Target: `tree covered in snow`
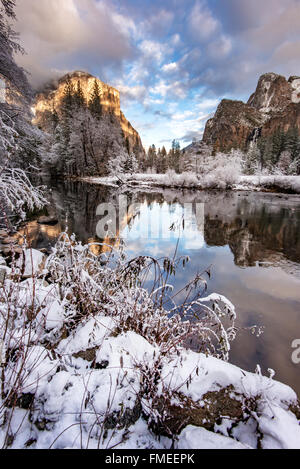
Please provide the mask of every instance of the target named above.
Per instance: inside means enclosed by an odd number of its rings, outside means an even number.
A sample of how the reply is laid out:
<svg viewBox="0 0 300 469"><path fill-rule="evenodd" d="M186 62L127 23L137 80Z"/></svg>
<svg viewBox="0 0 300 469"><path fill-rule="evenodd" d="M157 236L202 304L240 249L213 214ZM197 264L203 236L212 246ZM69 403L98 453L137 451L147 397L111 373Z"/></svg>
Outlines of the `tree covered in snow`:
<svg viewBox="0 0 300 469"><path fill-rule="evenodd" d="M291 127L286 131L279 128L274 131L272 135L260 137L257 142L257 146L261 154L260 161L261 170L265 170L266 172L273 173L277 170L282 170L282 165L279 161L283 158L286 159L287 151L290 155L291 161L290 171L283 170L284 174L293 174L295 175L300 174L300 168L297 162L300 156L300 138L298 129L295 127Z"/></svg>
<svg viewBox="0 0 300 469"><path fill-rule="evenodd" d="M183 154L181 159L180 168L180 172L192 172L198 175L203 171L205 164L206 160L212 155L212 148L208 145L202 142L194 142L191 146L183 150Z"/></svg>
<svg viewBox="0 0 300 469"><path fill-rule="evenodd" d="M32 91L29 84L24 70L17 65L14 59L14 54L24 52L18 42L18 36L12 28L11 23L16 19L14 11L15 1L1 0L0 5L0 78L5 84L5 94L4 98L0 103L0 145L1 159L0 164L4 166L16 166L26 169L31 165L38 165L40 160L39 153L39 146L43 139L43 134L31 124L31 114L30 105L32 97Z"/></svg>
<svg viewBox="0 0 300 469"><path fill-rule="evenodd" d="M93 89L88 105L90 111L93 116L99 119L101 119L100 118L102 114L102 109L100 95L100 88L97 80L95 79L93 87Z"/></svg>
<svg viewBox="0 0 300 469"><path fill-rule="evenodd" d="M38 164L40 160L39 147L43 138L43 134L31 124L30 103L32 94L24 71L15 64L14 53L21 53L22 49L17 41L17 35L12 28L10 22L16 19L14 11L15 1L1 0L0 7L0 78L5 82L5 98L0 104L0 196L1 222L8 222L8 215L13 212L25 217L25 209L41 208L45 201L39 190L34 188L24 170Z"/></svg>
<svg viewBox="0 0 300 469"><path fill-rule="evenodd" d="M0 171L0 224L10 228L9 218L10 214L19 216L24 219L28 210L32 211L35 209L41 209L47 202L41 190L33 186L25 172L23 170L16 168L2 168Z"/></svg>
<svg viewBox="0 0 300 469"><path fill-rule="evenodd" d="M180 148L180 144L178 140L173 140L171 149L168 156L168 166L171 170L172 169L178 173L180 172L180 164L181 156L182 156Z"/></svg>
<svg viewBox="0 0 300 469"><path fill-rule="evenodd" d="M290 151L286 150L282 152L279 158L278 165L279 170L283 173L282 174L288 175L293 168L291 168L292 162L293 161L292 158Z"/></svg>
<svg viewBox="0 0 300 469"><path fill-rule="evenodd" d="M44 163L51 172L63 174L70 176L104 176L110 173L116 173L138 171L136 156L128 151L125 138L120 123L114 114L102 111L99 86L96 79L88 102L85 101L79 80L75 87L69 78L66 83L63 98L58 112L49 117L51 131L49 132L44 144Z"/></svg>
<svg viewBox="0 0 300 469"><path fill-rule="evenodd" d="M133 174L138 172L139 166L137 159L134 153L132 152L131 152L127 154L124 166L124 172L127 173Z"/></svg>
<svg viewBox="0 0 300 469"><path fill-rule="evenodd" d="M15 0L1 0L0 5L0 77L4 79L7 84L9 94L12 100L14 99L19 102L28 102L28 99L32 96L32 92L27 80L24 70L17 65L14 59L14 53L25 53L18 41L18 35L12 27L11 23L16 20L15 11Z"/></svg>
<svg viewBox="0 0 300 469"><path fill-rule="evenodd" d="M246 154L245 155L243 169L245 174L248 175L253 175L257 173L259 169L259 165L261 158L261 154L259 149L256 144L257 143L253 143L249 148Z"/></svg>

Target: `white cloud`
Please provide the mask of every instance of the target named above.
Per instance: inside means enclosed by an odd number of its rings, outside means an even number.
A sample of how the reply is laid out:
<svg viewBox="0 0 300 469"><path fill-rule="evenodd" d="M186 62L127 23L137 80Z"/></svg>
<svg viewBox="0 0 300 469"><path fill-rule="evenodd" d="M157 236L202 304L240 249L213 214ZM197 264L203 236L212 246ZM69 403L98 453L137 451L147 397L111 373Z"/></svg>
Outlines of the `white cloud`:
<svg viewBox="0 0 300 469"><path fill-rule="evenodd" d="M18 57L18 62L32 73L34 83L37 84L43 80L45 76L49 77L53 64L62 61L66 69L66 63L72 63L71 67L77 68L86 63L94 63L100 68L106 65L121 66L122 61L132 56L133 52L133 47L130 39L134 26L131 20L117 13L110 4L103 2L96 2L92 0L23 0L18 3L16 12L18 20L17 28L21 35L22 43L28 55Z"/></svg>
<svg viewBox="0 0 300 469"><path fill-rule="evenodd" d="M184 99L186 96L186 91L184 86L182 82L178 81L168 83L164 80L160 80L154 87L150 88L150 93L154 95L158 95L164 97L171 95L175 96L180 99Z"/></svg>
<svg viewBox="0 0 300 469"><path fill-rule="evenodd" d="M197 39L207 39L211 37L217 30L219 26L219 23L217 19L213 17L212 13L204 3L203 1L197 1L189 17L189 26L193 36Z"/></svg>
<svg viewBox="0 0 300 469"><path fill-rule="evenodd" d="M167 73L172 72L176 70L177 70L178 66L176 62L171 62L173 63L165 64L162 68L162 70Z"/></svg>
<svg viewBox="0 0 300 469"><path fill-rule="evenodd" d="M155 60L157 64L161 64L164 60L166 55L170 52L168 47L163 44L159 42L148 40L144 40L140 45L140 47L139 47L143 54L144 58L149 59Z"/></svg>
<svg viewBox="0 0 300 469"><path fill-rule="evenodd" d="M175 34L171 37L170 42L172 45L173 46L179 46L181 43L181 39L179 34L177 33Z"/></svg>
<svg viewBox="0 0 300 469"><path fill-rule="evenodd" d="M232 48L232 42L230 38L222 35L222 36L213 42L209 44L208 51L210 54L212 58L218 59L222 59L226 57L231 52Z"/></svg>
<svg viewBox="0 0 300 469"><path fill-rule="evenodd" d="M137 100L138 101L144 100L145 97L147 92L146 87L141 85L131 86L127 86L123 84L117 82L116 86L119 91L120 91L121 99Z"/></svg>
<svg viewBox="0 0 300 469"><path fill-rule="evenodd" d="M200 113L198 117L194 117L198 114L188 111L183 112L175 114L171 121L167 122L167 126L169 127L171 135L174 137L184 141L187 134L191 134L200 138L203 132L206 121L209 117L210 114Z"/></svg>
<svg viewBox="0 0 300 469"><path fill-rule="evenodd" d="M186 110L188 111L175 113L172 117L172 121L173 120L181 121L186 119L187 118L191 118L189 117L195 116L195 112Z"/></svg>
<svg viewBox="0 0 300 469"><path fill-rule="evenodd" d="M152 105L160 105L164 103L166 101L163 99L157 99L149 97L146 97L143 102L143 104L146 108Z"/></svg>
<svg viewBox="0 0 300 469"><path fill-rule="evenodd" d="M149 72L145 66L144 67L143 61L139 61L139 62L134 63L129 72L128 77L129 81L134 82L140 82L144 80L149 76Z"/></svg>
<svg viewBox="0 0 300 469"><path fill-rule="evenodd" d="M209 109L217 107L220 101L219 99L212 99L200 97L201 101L199 103L195 104L195 107L199 110L209 110Z"/></svg>
<svg viewBox="0 0 300 469"><path fill-rule="evenodd" d="M161 36L165 35L168 30L171 26L174 20L174 13L165 9L161 9L156 13L151 15L144 20L141 24L139 28L139 33L142 38L146 33L155 36Z"/></svg>

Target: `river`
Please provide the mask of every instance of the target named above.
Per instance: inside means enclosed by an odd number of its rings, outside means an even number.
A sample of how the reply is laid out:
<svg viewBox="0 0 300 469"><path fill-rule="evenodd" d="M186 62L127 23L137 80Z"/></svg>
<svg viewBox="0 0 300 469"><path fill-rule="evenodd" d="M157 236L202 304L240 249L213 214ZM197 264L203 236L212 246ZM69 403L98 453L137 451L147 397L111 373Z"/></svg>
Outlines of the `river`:
<svg viewBox="0 0 300 469"><path fill-rule="evenodd" d="M229 298L236 308L241 328L256 325L265 327L264 334L258 338L247 331L241 331L232 346L230 357L231 362L249 371L254 371L258 363L265 374L270 367L275 370L277 379L293 387L300 396L300 365L292 362L292 342L300 337L300 197L292 195L251 192L212 191L208 192L171 190L151 190L140 192L138 188L125 190L78 182L62 182L49 185L48 189L51 205L55 210L58 223L53 225L39 225L35 220L27 223L27 231L32 247L49 249L55 242L61 231L67 230L83 242L98 242L100 212L110 207L100 204L111 204L118 216L119 196L127 197L128 205L135 204L127 217L122 217L116 227L117 233L125 242L127 255L131 258L140 255L160 256L173 255L177 245L178 255L187 255L191 257L184 270L178 271L173 282L178 290L198 273L211 267L211 278L208 284L208 292L217 292ZM107 244L114 244L115 240L106 238ZM169 227L174 223L172 231ZM94 247L96 253L100 249Z"/></svg>

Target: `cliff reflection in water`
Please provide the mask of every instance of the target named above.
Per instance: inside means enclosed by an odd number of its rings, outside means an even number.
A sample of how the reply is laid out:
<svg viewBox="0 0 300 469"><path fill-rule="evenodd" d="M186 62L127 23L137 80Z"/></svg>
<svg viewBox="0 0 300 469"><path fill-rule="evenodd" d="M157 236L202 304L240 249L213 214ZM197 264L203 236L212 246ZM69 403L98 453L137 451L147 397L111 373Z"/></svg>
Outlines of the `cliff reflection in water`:
<svg viewBox="0 0 300 469"><path fill-rule="evenodd" d="M230 359L235 364L253 372L258 362L266 374L268 367L276 370L278 379L291 385L300 395L299 368L291 362L291 342L300 336L300 197L274 194L223 192L187 192L168 190L144 193L134 189L121 194L128 196L128 204L141 203L140 209L122 218L116 234L125 239L128 256L151 255L155 257L173 256L179 234L178 255L189 255L191 259L184 271L178 271L172 281L176 290L180 290L198 273L211 266L212 276L208 285L209 293L217 292L228 297L236 307L240 324L244 328L254 325L265 326L265 334L259 339L245 331L233 344ZM77 182L53 186L49 196L59 222L56 226L38 225L37 221L27 224L28 237L33 247L50 249L61 231L68 229L68 233L75 233L78 239L84 242L97 243L102 241L96 237L96 228L100 218L96 213L98 204L112 202L118 215L118 204L122 189L97 186ZM204 223L193 218L195 231L193 237L187 236L187 226L183 232L170 232L170 221L182 218L182 205L191 202L194 209L196 203L204 204ZM91 248L95 254L108 250L110 245L117 245L118 240L105 238L106 248L95 244Z"/></svg>
<svg viewBox="0 0 300 469"><path fill-rule="evenodd" d="M211 203L206 204L205 231L205 240L208 246L229 246L234 256L234 261L237 266L244 267L255 266L258 261L261 266L279 266L288 271L297 270L300 262L300 199L277 195L263 194L252 194L231 194L215 204Z"/></svg>
<svg viewBox="0 0 300 469"><path fill-rule="evenodd" d="M163 206L168 206L170 212L176 212L176 208L186 203L204 203L205 218L204 233L199 232L199 236L204 236L204 240L207 247L229 246L234 256L234 263L240 267L247 267L254 266L258 263L263 267L271 265L280 267L287 271L297 271L300 263L300 198L296 196L290 196L273 194L220 192L211 193L199 192L186 192L166 190L158 193L125 192L129 204L142 203L144 211L148 209L150 218L161 216ZM59 223L55 226L39 225L35 222L30 222L27 226L28 238L31 243L32 247L48 247L54 243L61 231L67 229L71 233L75 233L78 239L84 242L100 242L95 233L99 218L96 214L97 206L102 203L113 203L118 214L118 205L120 190L106 187L73 182L52 187L51 194L51 205L56 207ZM121 220L118 232L121 237L128 225L133 233L139 222L139 214L135 214ZM168 219L161 222L160 230L169 231ZM107 238L104 240L108 244L114 244L116 240ZM95 252L99 253L99 248L95 248Z"/></svg>

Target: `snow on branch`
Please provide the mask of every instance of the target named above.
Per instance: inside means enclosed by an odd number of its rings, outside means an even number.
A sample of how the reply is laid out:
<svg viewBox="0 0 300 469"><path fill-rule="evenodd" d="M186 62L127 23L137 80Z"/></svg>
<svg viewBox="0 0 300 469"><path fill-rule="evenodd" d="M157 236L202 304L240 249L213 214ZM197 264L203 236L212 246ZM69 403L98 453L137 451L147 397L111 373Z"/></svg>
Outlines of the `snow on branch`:
<svg viewBox="0 0 300 469"><path fill-rule="evenodd" d="M40 209L48 203L40 189L34 187L26 174L23 170L16 168L0 168L0 199L2 211L8 209L14 213L16 213L23 218L25 217L25 208L32 210L36 208Z"/></svg>

